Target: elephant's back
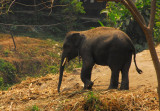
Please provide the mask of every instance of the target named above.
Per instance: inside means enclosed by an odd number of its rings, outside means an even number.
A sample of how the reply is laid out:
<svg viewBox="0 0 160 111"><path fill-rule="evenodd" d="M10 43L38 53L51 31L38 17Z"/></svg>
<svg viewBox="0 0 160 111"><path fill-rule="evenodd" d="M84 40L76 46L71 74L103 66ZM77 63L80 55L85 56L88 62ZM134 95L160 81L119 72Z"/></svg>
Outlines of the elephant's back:
<svg viewBox="0 0 160 111"><path fill-rule="evenodd" d="M94 49L96 49L97 47L98 50L101 49L103 50L104 49L112 48L113 46L114 50L132 50L134 47L132 42L128 35L122 31L118 29L110 27L98 27L96 28L85 31L81 31L81 34L85 35L85 39L86 38L84 43L85 45L90 47Z"/></svg>
<svg viewBox="0 0 160 111"><path fill-rule="evenodd" d="M132 44L132 42L130 38L127 34L120 30L115 28L109 27L99 27L85 31L81 31L80 33L84 35L85 35L87 41L99 42L99 43L103 42L101 43L107 42L105 43L110 42L112 41L113 43L117 42L117 44L123 44L125 43Z"/></svg>
<svg viewBox="0 0 160 111"><path fill-rule="evenodd" d="M86 38L89 39L101 38L106 37L111 37L116 36L124 38L125 36L126 39L130 39L127 34L120 30L112 27L98 27L96 28L84 31L79 32L84 35L85 35Z"/></svg>
<svg viewBox="0 0 160 111"><path fill-rule="evenodd" d="M87 39L88 38L94 38L104 35L106 35L106 33L111 33L115 31L118 31L118 29L110 27L98 27L96 28L84 31L81 31L80 33L85 35Z"/></svg>

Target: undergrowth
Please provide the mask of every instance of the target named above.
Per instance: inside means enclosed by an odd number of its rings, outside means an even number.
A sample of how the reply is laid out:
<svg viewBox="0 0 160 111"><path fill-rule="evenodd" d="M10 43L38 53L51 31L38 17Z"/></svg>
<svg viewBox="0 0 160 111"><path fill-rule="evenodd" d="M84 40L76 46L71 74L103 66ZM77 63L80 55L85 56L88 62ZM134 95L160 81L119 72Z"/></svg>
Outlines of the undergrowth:
<svg viewBox="0 0 160 111"><path fill-rule="evenodd" d="M37 105L33 105L33 106L28 107L26 111L40 111L39 107Z"/></svg>
<svg viewBox="0 0 160 111"><path fill-rule="evenodd" d="M2 59L0 59L0 88L1 90L5 90L9 88L8 87L17 82L19 81L16 79L16 69L13 64L10 63Z"/></svg>
<svg viewBox="0 0 160 111"><path fill-rule="evenodd" d="M60 61L61 57L62 45L62 40L58 42L53 39L48 39L44 40L26 37L15 37L17 48L16 50L13 50L14 48L11 38L7 37L10 35L6 36L5 37L2 33L0 36L2 36L2 42L5 41L10 42L7 44L0 44L1 48L0 49L0 76L3 80L4 84L2 85L1 85L1 89L5 89L3 88L2 87L7 86L7 87L11 84L13 84L25 79L27 76L34 77L39 77L44 76L47 74L52 73L50 74L55 74L59 73ZM66 65L65 70L66 72L70 72L73 71L74 68L81 67L82 63L79 64L78 59L73 59L75 60L71 61ZM18 40L19 38L19 42Z"/></svg>
<svg viewBox="0 0 160 111"><path fill-rule="evenodd" d="M92 91L88 92L87 96L85 98L85 102L83 106L84 110L85 111L102 111L106 110L106 106L102 103L98 96Z"/></svg>
<svg viewBox="0 0 160 111"><path fill-rule="evenodd" d="M4 77L0 77L0 90L6 90L11 86L9 84L5 84L3 78Z"/></svg>
<svg viewBox="0 0 160 111"><path fill-rule="evenodd" d="M16 74L16 69L13 64L10 63L2 59L0 59L0 67L1 65L0 70L0 72L1 78L2 76L5 80L5 82L12 84L15 82Z"/></svg>

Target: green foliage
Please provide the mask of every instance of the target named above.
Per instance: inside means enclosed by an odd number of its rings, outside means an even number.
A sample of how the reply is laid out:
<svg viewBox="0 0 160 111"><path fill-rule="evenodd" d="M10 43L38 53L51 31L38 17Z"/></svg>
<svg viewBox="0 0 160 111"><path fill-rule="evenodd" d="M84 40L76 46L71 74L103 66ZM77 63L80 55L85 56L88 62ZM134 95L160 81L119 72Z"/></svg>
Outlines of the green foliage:
<svg viewBox="0 0 160 111"><path fill-rule="evenodd" d="M160 42L160 1L157 1L156 8L157 6L156 10L155 21L154 34L155 40L156 42Z"/></svg>
<svg viewBox="0 0 160 111"><path fill-rule="evenodd" d="M105 13L107 14L107 18L110 24L108 25L112 26L117 27L122 27L122 29L126 29L122 26L125 26L126 27L133 18L131 14L125 6L120 3L110 2L108 2L108 7L107 5L106 9L102 10L101 13ZM148 19L148 17L146 17L147 16L151 15L150 14L150 4L151 4L150 0L138 0L135 4L137 8L141 13L143 15L146 16L144 17L146 19Z"/></svg>
<svg viewBox="0 0 160 111"><path fill-rule="evenodd" d="M63 9L63 13L67 14L71 14L72 12L72 14L85 13L84 8L82 5L82 2L78 2L78 0L62 0L60 1L62 5L63 4L67 5L68 6Z"/></svg>
<svg viewBox="0 0 160 111"><path fill-rule="evenodd" d="M39 111L39 110L38 106L34 105L31 110L32 111Z"/></svg>
<svg viewBox="0 0 160 111"><path fill-rule="evenodd" d="M116 27L120 28L125 31L127 26L129 25L132 20L133 22L133 18L127 8L125 8L122 4L113 2L109 2L106 4L108 4L106 8L107 9L102 10L101 13L106 13L107 17L106 22L107 22L107 26ZM137 0L137 2L135 4L137 8L144 17L145 20L148 24L150 14L151 0ZM160 1L157 1L157 8L156 12L155 21L154 36L156 41L160 42L160 21L159 23L160 19Z"/></svg>
<svg viewBox="0 0 160 111"><path fill-rule="evenodd" d="M13 65L13 64L10 63L5 61L6 60L0 59L0 76L3 77L4 82L7 84L12 84L16 82L15 79L16 81L16 69Z"/></svg>
<svg viewBox="0 0 160 111"><path fill-rule="evenodd" d="M59 65L55 64L56 65L47 65L45 69L44 67L45 71L46 74L49 73L57 74L59 71Z"/></svg>
<svg viewBox="0 0 160 111"><path fill-rule="evenodd" d="M98 99L95 95L93 91L90 91L88 94L87 100L88 102L92 102L93 100L98 101Z"/></svg>
<svg viewBox="0 0 160 111"><path fill-rule="evenodd" d="M0 77L0 89L3 90L4 88L4 81L2 77Z"/></svg>
<svg viewBox="0 0 160 111"><path fill-rule="evenodd" d="M10 50L6 49L5 51L4 49L3 55L4 53L5 57L9 57L7 56L12 52Z"/></svg>
<svg viewBox="0 0 160 111"><path fill-rule="evenodd" d="M40 74L39 72L40 75L38 76L45 76L45 75L50 73L55 74L59 73L59 63L58 62L60 61L55 61L53 64L50 60L46 60L44 64L43 62L43 65L41 69L40 70ZM59 58L54 58L57 60L59 60Z"/></svg>
<svg viewBox="0 0 160 111"><path fill-rule="evenodd" d="M98 22L103 28L104 26L104 25L99 19Z"/></svg>
<svg viewBox="0 0 160 111"><path fill-rule="evenodd" d="M99 19L98 22L101 27L102 27L106 26L102 23L104 22L101 22ZM91 27L91 29L94 29L96 27Z"/></svg>
<svg viewBox="0 0 160 111"><path fill-rule="evenodd" d="M33 105L33 106L27 108L27 111L40 111L40 110L37 105Z"/></svg>
<svg viewBox="0 0 160 111"><path fill-rule="evenodd" d="M3 77L0 77L0 90L6 90L12 85L6 84L4 82Z"/></svg>
<svg viewBox="0 0 160 111"><path fill-rule="evenodd" d="M81 68L82 66L82 62L81 60L79 64L78 56L76 59L75 57L75 59L70 61L70 62L66 64L66 66L65 70L68 72L74 71L72 70L76 68Z"/></svg>
<svg viewBox="0 0 160 111"><path fill-rule="evenodd" d="M150 10L151 0L137 0L136 4L136 8L137 6L138 10L143 11L148 11L146 10L145 9L149 8ZM149 12L148 14L150 14Z"/></svg>
<svg viewBox="0 0 160 111"><path fill-rule="evenodd" d="M3 83L3 79L4 78L0 77L0 86L3 86L4 82Z"/></svg>
<svg viewBox="0 0 160 111"><path fill-rule="evenodd" d="M65 5L67 6L65 7L61 7L61 10L58 12L60 13L64 16L63 17L61 21L64 21L65 23L66 24L62 26L67 32L71 30L73 30L74 27L79 27L81 26L77 23L79 16L79 14L83 14L85 13L84 8L82 5L82 2L78 2L77 0L61 0L60 3L60 4Z"/></svg>
<svg viewBox="0 0 160 111"><path fill-rule="evenodd" d="M107 24L107 26L121 27L124 22L127 22L124 24L128 24L130 22L128 21L131 17L131 15L130 15L128 10L121 4L119 3L109 2L107 3L108 5L107 4L106 9L102 10L101 13L106 13L107 15L107 20L106 18Z"/></svg>
<svg viewBox="0 0 160 111"><path fill-rule="evenodd" d="M99 111L107 109L106 108L104 104L102 104L102 103L99 99L95 94L93 91L90 91L85 99L85 102L84 107L83 105L85 111Z"/></svg>

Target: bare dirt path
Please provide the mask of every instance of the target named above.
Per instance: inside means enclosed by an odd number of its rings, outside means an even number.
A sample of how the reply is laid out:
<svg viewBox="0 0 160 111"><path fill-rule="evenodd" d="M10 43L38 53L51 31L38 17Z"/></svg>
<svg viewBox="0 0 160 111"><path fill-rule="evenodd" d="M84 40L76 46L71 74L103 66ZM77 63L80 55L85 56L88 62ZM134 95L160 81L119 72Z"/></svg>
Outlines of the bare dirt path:
<svg viewBox="0 0 160 111"><path fill-rule="evenodd" d="M144 50L143 52L139 53L136 55L136 59L138 66L143 72L142 74L138 74L135 68L135 66L133 60L132 61L132 62L129 73L130 89L131 90L137 89L143 87L148 86L155 87L153 88L157 87L157 81L155 69L154 69L152 60L150 56L149 50ZM107 89L109 85L110 80L111 72L109 68L110 67L95 65L92 72L92 81L94 81L95 80L93 89ZM80 79L80 69L76 69L78 70L73 71L73 77L69 77L65 78L68 80L63 80L62 89L63 90L64 88L64 90L69 87L71 88L72 87L76 84L80 84L80 86L83 86L83 84ZM159 57L160 57L160 44L156 49ZM119 82L121 82L121 75L120 78ZM79 76L74 76L77 75Z"/></svg>

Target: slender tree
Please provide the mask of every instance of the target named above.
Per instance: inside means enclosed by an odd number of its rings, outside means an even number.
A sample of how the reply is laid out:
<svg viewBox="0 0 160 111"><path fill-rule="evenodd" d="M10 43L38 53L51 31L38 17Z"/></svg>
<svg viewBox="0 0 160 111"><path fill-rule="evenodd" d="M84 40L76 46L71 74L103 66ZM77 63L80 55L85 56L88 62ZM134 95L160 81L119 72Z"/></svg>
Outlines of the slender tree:
<svg viewBox="0 0 160 111"><path fill-rule="evenodd" d="M158 86L157 90L159 98L159 107L160 105L160 64L155 48L153 38L152 36L153 34L154 23L156 10L156 0L151 0L151 4L150 19L148 26L147 25L143 17L138 10L135 5L133 1L131 0L108 0L106 1L111 1L118 2L122 3L131 13L142 29L146 37L146 38L150 52L154 66L156 71L157 77Z"/></svg>

